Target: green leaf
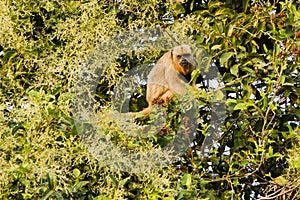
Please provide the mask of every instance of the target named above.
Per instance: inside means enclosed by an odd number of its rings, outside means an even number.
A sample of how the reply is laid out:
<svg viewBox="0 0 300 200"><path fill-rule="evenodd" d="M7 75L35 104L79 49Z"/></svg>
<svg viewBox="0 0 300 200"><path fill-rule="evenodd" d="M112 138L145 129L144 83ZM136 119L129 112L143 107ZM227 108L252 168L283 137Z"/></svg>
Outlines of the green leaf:
<svg viewBox="0 0 300 200"><path fill-rule="evenodd" d="M249 0L243 0L242 3L245 14L246 12L249 4Z"/></svg>
<svg viewBox="0 0 300 200"><path fill-rule="evenodd" d="M124 179L119 182L119 187L123 187L130 178L131 177L128 177Z"/></svg>
<svg viewBox="0 0 300 200"><path fill-rule="evenodd" d="M231 74L236 75L234 76L238 77L239 68L239 64L237 64L233 65L231 68L230 66L230 70Z"/></svg>
<svg viewBox="0 0 300 200"><path fill-rule="evenodd" d="M270 145L268 150L269 156L272 156L273 154L273 150L272 145L271 147Z"/></svg>
<svg viewBox="0 0 300 200"><path fill-rule="evenodd" d="M81 181L77 183L76 183L73 188L73 192L76 192L80 190L86 185L90 182L88 181Z"/></svg>
<svg viewBox="0 0 300 200"><path fill-rule="evenodd" d="M194 81L197 79L200 74L200 70L199 69L195 69L195 71L194 69L191 75L191 80Z"/></svg>
<svg viewBox="0 0 300 200"><path fill-rule="evenodd" d="M239 179L238 178L234 178L233 181L234 186L237 187L240 183L239 184Z"/></svg>
<svg viewBox="0 0 300 200"><path fill-rule="evenodd" d="M220 64L222 65L226 64L224 63L229 60L234 54L234 52L225 52L227 53L223 53L220 58Z"/></svg>
<svg viewBox="0 0 300 200"><path fill-rule="evenodd" d="M215 16L224 15L226 15L226 17L230 17L232 14L232 10L228 8L222 8L220 9L219 9L216 11Z"/></svg>
<svg viewBox="0 0 300 200"><path fill-rule="evenodd" d="M185 13L185 11L184 7L180 4L176 4L175 11L177 15L180 14Z"/></svg>
<svg viewBox="0 0 300 200"><path fill-rule="evenodd" d="M184 186L190 186L192 182L192 178L191 174L184 174L183 178L182 179L181 184Z"/></svg>
<svg viewBox="0 0 300 200"><path fill-rule="evenodd" d="M223 6L221 5L225 4L219 1L209 1L208 5L209 9L213 9L212 8Z"/></svg>
<svg viewBox="0 0 300 200"><path fill-rule="evenodd" d="M49 12L56 10L55 9L54 3L53 3L49 1L48 0L44 7L45 11L46 9L48 13Z"/></svg>
<svg viewBox="0 0 300 200"><path fill-rule="evenodd" d="M77 168L73 170L73 174L75 178L78 178L79 177L81 173L79 169L77 169Z"/></svg>
<svg viewBox="0 0 300 200"><path fill-rule="evenodd" d="M259 45L257 44L255 40L251 40L251 43L258 49L259 49Z"/></svg>
<svg viewBox="0 0 300 200"><path fill-rule="evenodd" d="M111 179L114 185L117 186L118 184L118 182L116 178L115 179L115 175L114 177L111 173L109 176Z"/></svg>
<svg viewBox="0 0 300 200"><path fill-rule="evenodd" d="M241 51L246 52L246 47L239 45L237 46Z"/></svg>
<svg viewBox="0 0 300 200"><path fill-rule="evenodd" d="M194 3L194 1L196 0L193 0L190 4L190 10L193 10L194 6L195 1Z"/></svg>
<svg viewBox="0 0 300 200"><path fill-rule="evenodd" d="M228 30L227 35L229 37L231 37L234 29L236 27L234 25L230 25Z"/></svg>
<svg viewBox="0 0 300 200"><path fill-rule="evenodd" d="M42 197L42 200L45 200L52 196L52 194L56 191L52 190L49 190L46 194L46 195Z"/></svg>
<svg viewBox="0 0 300 200"><path fill-rule="evenodd" d="M252 102L248 102L244 103L239 103L235 106L233 110L247 110L248 108L249 107L254 106L256 105Z"/></svg>
<svg viewBox="0 0 300 200"><path fill-rule="evenodd" d="M215 45L211 47L211 50L214 50L221 49L223 45L221 44L219 45Z"/></svg>
<svg viewBox="0 0 300 200"><path fill-rule="evenodd" d="M57 184L57 179L55 175L51 172L50 172L48 173L47 174L47 178L50 191L51 190L55 189L55 188Z"/></svg>
<svg viewBox="0 0 300 200"><path fill-rule="evenodd" d="M221 90L217 90L215 94L215 97L216 101L220 101L224 99L224 95L222 91Z"/></svg>
<svg viewBox="0 0 300 200"><path fill-rule="evenodd" d="M4 51L4 57L2 58L9 60L7 59L11 59L18 55L18 52L15 50L6 50L8 51Z"/></svg>
<svg viewBox="0 0 300 200"><path fill-rule="evenodd" d="M267 44L263 44L263 48L266 54L267 52L268 54L268 49L266 45Z"/></svg>
<svg viewBox="0 0 300 200"><path fill-rule="evenodd" d="M226 101L226 105L229 106L237 103L238 102L234 99L229 99Z"/></svg>
<svg viewBox="0 0 300 200"><path fill-rule="evenodd" d="M243 103L238 103L234 108L233 110L246 110L247 108L247 104Z"/></svg>
<svg viewBox="0 0 300 200"><path fill-rule="evenodd" d="M103 195L99 195L101 196L98 196L92 199L95 200L111 200L111 199Z"/></svg>

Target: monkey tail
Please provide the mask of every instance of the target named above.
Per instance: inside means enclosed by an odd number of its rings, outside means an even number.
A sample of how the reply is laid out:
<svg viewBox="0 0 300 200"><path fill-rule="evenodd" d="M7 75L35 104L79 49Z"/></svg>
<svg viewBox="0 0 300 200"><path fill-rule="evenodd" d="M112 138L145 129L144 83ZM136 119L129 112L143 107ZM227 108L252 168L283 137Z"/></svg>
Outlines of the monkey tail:
<svg viewBox="0 0 300 200"><path fill-rule="evenodd" d="M148 106L148 107L142 110L143 111L135 112L130 112L128 113L131 118L136 118L147 117L150 113L152 109L152 106Z"/></svg>

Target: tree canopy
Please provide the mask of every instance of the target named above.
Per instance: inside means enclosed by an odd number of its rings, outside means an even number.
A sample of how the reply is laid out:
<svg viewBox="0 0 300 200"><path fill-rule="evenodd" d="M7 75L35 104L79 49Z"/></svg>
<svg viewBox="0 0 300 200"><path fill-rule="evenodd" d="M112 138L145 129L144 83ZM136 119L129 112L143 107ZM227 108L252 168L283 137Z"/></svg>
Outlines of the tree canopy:
<svg viewBox="0 0 300 200"><path fill-rule="evenodd" d="M1 71L0 94L0 153L0 199L259 199L300 199L299 95L300 37L300 1L222 0L155 0L141 1L135 0L103 1L99 0L73 1L66 0L48 1L1 1L0 2L0 67ZM164 167L151 170L145 173L117 170L98 159L88 148L74 117L74 91L78 85L78 73L91 72L89 67L99 58L106 62L94 92L94 113L103 119L96 122L113 143L127 152L152 150L168 144L172 139L169 129L177 129L180 120L177 101L163 111L168 114L164 121L166 128L148 138L131 137L111 118L104 120L105 111L113 106L114 92L121 80L130 80L132 70L146 69L153 65L172 43L164 40L160 41L160 48L148 47L127 49L126 42L128 38L122 38L122 34L137 32L143 30L157 30L161 33L172 33L166 37L177 43L190 41L205 51L210 59L210 67L215 67L223 84L215 97L203 85L199 87L197 104L199 115L195 120L197 127L192 144L177 160ZM199 154L203 142L211 129L212 109L208 109L212 98L216 98L226 107L220 130L215 130L221 133L207 155ZM142 80L129 102L129 111L137 111L147 106L145 99L145 85ZM83 76L89 80L95 80L92 73L87 73ZM193 74L194 78L201 79L202 72ZM142 121L130 124L135 127L147 122ZM112 42L121 41L116 48ZM126 91L126 85L119 92Z"/></svg>

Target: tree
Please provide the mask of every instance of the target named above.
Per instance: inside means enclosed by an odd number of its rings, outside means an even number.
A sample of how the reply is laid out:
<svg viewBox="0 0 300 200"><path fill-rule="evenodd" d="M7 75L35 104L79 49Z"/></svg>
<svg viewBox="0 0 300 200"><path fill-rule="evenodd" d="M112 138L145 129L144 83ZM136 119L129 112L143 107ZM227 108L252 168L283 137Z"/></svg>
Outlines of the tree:
<svg viewBox="0 0 300 200"><path fill-rule="evenodd" d="M299 199L299 150L299 104L300 4L296 1L233 1L229 0L209 1L187 0L179 1L92 1L0 1L0 66L1 72L0 113L0 148L1 154L0 197L16 199L48 198L115 199L121 198L134 199L219 199L284 198L288 196L292 199ZM94 158L83 143L71 112L75 79L79 67L84 64L94 50L117 34L130 30L136 30L155 27L174 32L179 35L190 38L205 49L212 58L212 64L217 67L223 80L226 100L226 117L221 137L207 156L199 156L198 152L209 127L209 112L200 109L202 118L193 147L176 163L160 170L155 170L145 174L131 173L114 170ZM148 64L158 59L167 49L153 49L149 48L142 52L133 51L122 53L110 62L97 88L95 99L99 105L110 107L111 93L121 78L136 65ZM158 135L148 140L132 139L115 129L110 140L130 151L144 151L153 144L164 145L170 141L168 135ZM145 91L144 86L139 89L138 95L131 98L131 109L135 110L145 106L143 99ZM210 94L201 93L201 108L209 106L205 100L211 98ZM170 115L168 126L172 128L176 126L176 115ZM110 131L106 123L103 130Z"/></svg>

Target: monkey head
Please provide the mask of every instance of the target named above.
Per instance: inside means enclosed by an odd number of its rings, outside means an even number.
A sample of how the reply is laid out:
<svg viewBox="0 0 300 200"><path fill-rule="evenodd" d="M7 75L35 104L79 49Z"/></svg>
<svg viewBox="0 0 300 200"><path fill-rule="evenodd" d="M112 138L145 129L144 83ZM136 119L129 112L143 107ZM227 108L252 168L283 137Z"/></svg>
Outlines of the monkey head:
<svg viewBox="0 0 300 200"><path fill-rule="evenodd" d="M188 45L179 45L181 46L174 47L171 51L171 56L174 63L175 69L180 73L184 75L190 74L195 68L196 66L196 62L193 55L192 48Z"/></svg>

